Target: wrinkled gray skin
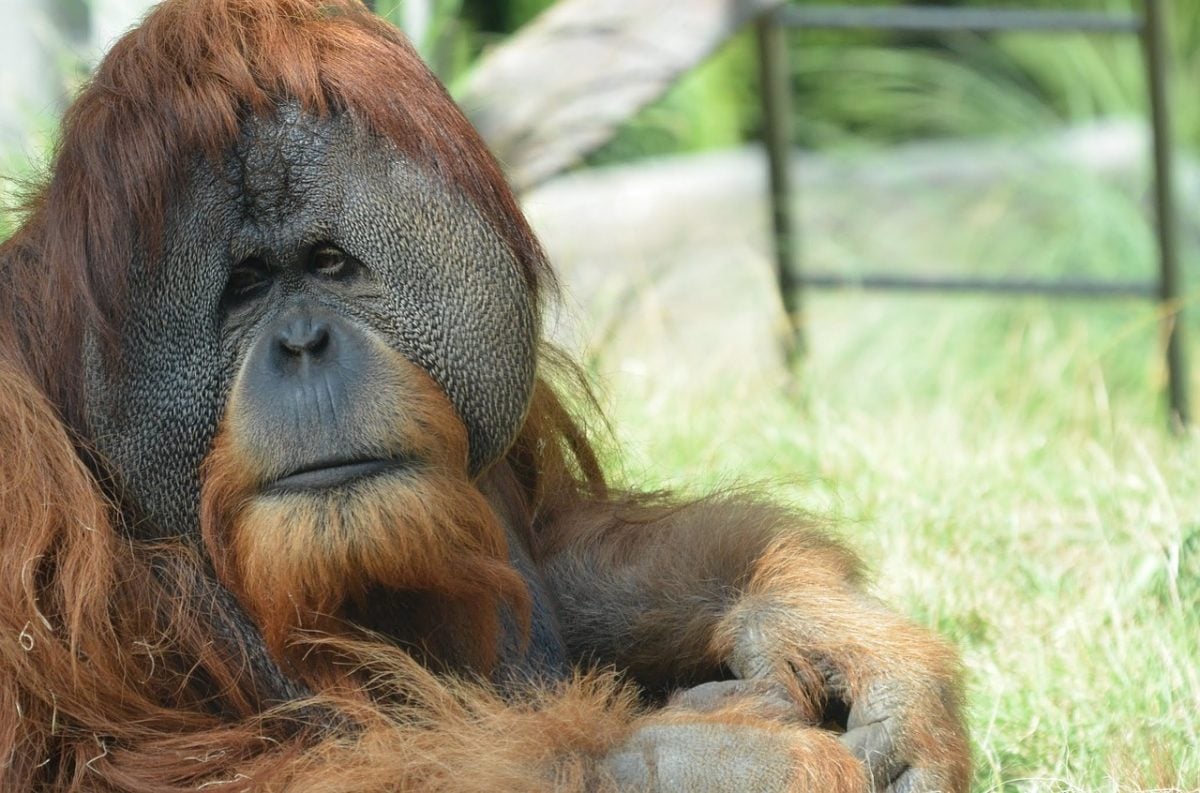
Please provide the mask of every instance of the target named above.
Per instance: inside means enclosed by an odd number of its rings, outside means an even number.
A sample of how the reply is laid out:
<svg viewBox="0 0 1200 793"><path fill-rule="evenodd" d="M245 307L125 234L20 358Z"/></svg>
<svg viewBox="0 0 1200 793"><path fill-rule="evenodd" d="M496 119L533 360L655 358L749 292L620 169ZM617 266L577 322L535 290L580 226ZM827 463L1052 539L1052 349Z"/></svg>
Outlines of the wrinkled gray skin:
<svg viewBox="0 0 1200 793"><path fill-rule="evenodd" d="M201 161L171 212L160 258L133 262L130 311L122 335L122 360L114 367L91 348L85 362L87 419L98 450L118 474L125 493L143 512L147 532L196 536L198 525L199 464L208 451L241 357L270 312L249 323L227 322L220 300L232 266L257 255L273 267L288 268L316 243L330 242L363 262L371 274L367 285L350 294L297 281L280 284L382 334L388 344L430 373L449 396L469 431L471 469L477 472L504 452L521 425L533 381L536 337L535 310L518 265L497 236L466 201L448 191L345 117L321 123L304 118L295 110L283 110L280 121L251 123L222 175Z"/></svg>

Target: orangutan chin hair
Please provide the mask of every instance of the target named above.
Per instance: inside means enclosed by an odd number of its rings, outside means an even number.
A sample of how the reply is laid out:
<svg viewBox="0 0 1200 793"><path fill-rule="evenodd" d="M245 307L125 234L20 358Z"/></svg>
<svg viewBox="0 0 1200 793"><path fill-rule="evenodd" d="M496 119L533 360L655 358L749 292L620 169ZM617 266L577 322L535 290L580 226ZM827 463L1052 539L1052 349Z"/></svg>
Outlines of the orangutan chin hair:
<svg viewBox="0 0 1200 793"><path fill-rule="evenodd" d="M493 509L467 475L467 432L443 393L424 371L392 352L393 380L387 385L397 407L389 429L393 447L406 450L421 463L334 490L263 492L270 481L269 464L242 446L244 416L236 399L232 400L204 467L201 513L202 536L219 576L253 615L273 656L307 678L314 659L291 665L293 651L310 655L312 647L288 647L303 631L352 637L368 618L369 600L381 590L413 599L411 634L396 638L425 663L444 669L468 670L486 676L496 664L503 608L524 632L528 630L531 602L526 584L510 564L505 530ZM329 664L315 664L325 674Z"/></svg>

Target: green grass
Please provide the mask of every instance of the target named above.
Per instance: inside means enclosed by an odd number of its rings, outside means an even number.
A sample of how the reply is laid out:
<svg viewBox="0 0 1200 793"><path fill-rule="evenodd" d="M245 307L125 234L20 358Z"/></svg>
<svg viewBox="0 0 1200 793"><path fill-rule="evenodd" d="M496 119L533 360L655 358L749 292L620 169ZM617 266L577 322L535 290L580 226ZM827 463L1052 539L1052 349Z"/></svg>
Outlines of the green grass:
<svg viewBox="0 0 1200 793"><path fill-rule="evenodd" d="M967 672L977 791L1093 791L1200 790L1200 435L1178 438L1167 432L1159 395L1163 379L1155 311L1143 304L849 294L813 297L809 304L810 356L800 371L801 393L791 398L763 382L731 381L698 392L693 384L608 376L607 397L630 481L698 491L736 481L765 481L781 498L829 517L872 564L878 594L906 613L943 633L962 649ZM1126 231L1141 222L1127 215Z"/></svg>

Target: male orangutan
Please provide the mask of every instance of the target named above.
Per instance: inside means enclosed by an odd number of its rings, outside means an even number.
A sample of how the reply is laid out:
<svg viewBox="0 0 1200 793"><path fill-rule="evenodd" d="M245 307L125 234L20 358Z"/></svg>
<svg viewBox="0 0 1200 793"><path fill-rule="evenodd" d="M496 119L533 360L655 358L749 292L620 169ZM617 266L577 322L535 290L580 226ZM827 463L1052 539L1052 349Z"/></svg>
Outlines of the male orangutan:
<svg viewBox="0 0 1200 793"><path fill-rule="evenodd" d="M317 791L965 791L970 773L953 652L863 594L856 558L795 516L741 496L686 503L608 488L582 429L550 382L551 357L539 340L539 306L551 277L539 247L484 145L398 33L352 0L168 0L115 46L67 114L51 174L0 254L0 789L117 791L270 790Z"/></svg>

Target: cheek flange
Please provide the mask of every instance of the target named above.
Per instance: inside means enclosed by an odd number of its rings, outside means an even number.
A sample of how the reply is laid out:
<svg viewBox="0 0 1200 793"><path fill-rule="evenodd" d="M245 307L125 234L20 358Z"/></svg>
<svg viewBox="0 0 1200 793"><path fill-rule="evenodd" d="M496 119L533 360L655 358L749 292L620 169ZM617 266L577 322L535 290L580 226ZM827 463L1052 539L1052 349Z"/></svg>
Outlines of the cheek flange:
<svg viewBox="0 0 1200 793"><path fill-rule="evenodd" d="M426 370L442 386L469 431L471 472L476 475L505 453L523 424L533 387L538 333L536 307L521 267L506 244L472 204L415 165L378 146L366 146L347 157L346 167L362 187L346 196L340 231L349 246L379 277L384 297L380 309L388 342Z"/></svg>

